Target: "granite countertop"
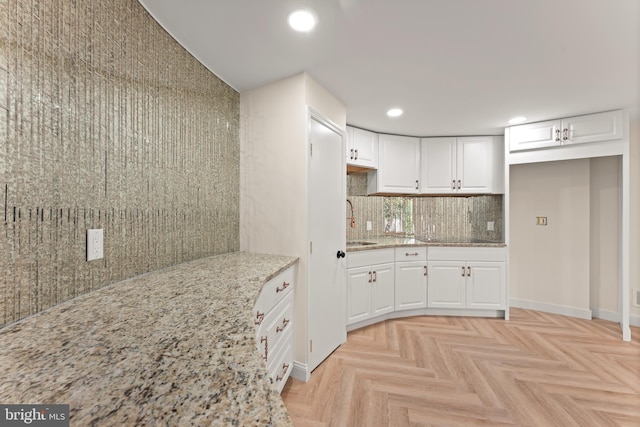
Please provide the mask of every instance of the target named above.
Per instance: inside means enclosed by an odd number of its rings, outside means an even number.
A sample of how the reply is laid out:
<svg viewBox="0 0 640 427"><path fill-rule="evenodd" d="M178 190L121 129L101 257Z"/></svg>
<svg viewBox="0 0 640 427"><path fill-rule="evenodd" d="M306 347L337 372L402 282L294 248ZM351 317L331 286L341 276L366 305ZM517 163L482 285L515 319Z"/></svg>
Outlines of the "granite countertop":
<svg viewBox="0 0 640 427"><path fill-rule="evenodd" d="M0 385L0 401L4 404L65 403L70 405L70 422L71 426L108 425L128 426L139 425L264 425L284 426L291 425L286 409L256 349L253 308L262 284L296 262L298 258L237 252L189 262L139 276L92 292L0 329L0 365L4 369Z"/></svg>
<svg viewBox="0 0 640 427"><path fill-rule="evenodd" d="M478 239L468 239L424 240L412 237L376 237L371 238L351 240L347 240L347 252L352 252L365 250L400 247L413 246L437 246L444 247L448 246L455 247L506 247L506 243L502 242Z"/></svg>

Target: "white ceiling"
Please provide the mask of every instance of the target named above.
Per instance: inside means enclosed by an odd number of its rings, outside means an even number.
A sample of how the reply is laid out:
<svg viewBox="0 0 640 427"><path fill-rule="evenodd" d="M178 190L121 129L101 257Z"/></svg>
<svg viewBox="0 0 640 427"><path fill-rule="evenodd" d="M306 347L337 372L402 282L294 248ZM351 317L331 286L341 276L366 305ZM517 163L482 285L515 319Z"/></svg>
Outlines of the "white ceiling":
<svg viewBox="0 0 640 427"><path fill-rule="evenodd" d="M138 0L168 32L207 67L239 92L305 71L345 104L348 124L376 131L417 136L502 134L509 118L523 114L530 122L626 107L634 118L640 114L640 0L180 0ZM287 15L297 8L311 8L320 19L316 28L311 34L295 33L287 27ZM385 113L390 107L404 108L405 115L391 120Z"/></svg>

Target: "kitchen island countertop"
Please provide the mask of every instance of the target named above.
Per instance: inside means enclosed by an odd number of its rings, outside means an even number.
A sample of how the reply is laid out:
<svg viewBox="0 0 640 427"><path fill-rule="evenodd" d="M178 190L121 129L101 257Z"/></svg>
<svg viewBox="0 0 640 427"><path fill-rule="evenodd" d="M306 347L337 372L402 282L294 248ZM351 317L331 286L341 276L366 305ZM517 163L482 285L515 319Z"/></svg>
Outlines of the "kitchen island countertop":
<svg viewBox="0 0 640 427"><path fill-rule="evenodd" d="M71 426L90 425L261 425L287 426L292 425L285 407L256 348L253 307L262 285L277 274L298 261L293 257L237 252L188 262L132 278L91 292L0 329L0 365L4 368L0 383L0 401L4 404L64 403L70 405L70 422Z"/></svg>

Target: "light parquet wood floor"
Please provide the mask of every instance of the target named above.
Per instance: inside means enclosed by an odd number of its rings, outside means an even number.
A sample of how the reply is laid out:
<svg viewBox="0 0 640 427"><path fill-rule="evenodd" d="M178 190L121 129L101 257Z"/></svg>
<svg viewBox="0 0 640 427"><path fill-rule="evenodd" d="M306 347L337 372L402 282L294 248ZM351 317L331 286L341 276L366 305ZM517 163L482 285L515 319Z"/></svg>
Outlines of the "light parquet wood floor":
<svg viewBox="0 0 640 427"><path fill-rule="evenodd" d="M291 378L281 394L295 427L341 426L500 426L507 425L530 426L640 426L640 328L632 328L633 342L622 342L619 324L598 320L584 320L521 309L511 309L511 320L461 317L414 317L386 321L349 333L347 341L314 371L308 384Z"/></svg>

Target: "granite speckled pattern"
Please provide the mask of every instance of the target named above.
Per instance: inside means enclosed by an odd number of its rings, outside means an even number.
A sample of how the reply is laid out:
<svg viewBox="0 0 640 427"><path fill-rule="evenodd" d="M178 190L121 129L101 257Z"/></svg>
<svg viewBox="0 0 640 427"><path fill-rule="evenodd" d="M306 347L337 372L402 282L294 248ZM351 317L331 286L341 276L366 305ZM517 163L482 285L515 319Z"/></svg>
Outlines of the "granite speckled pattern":
<svg viewBox="0 0 640 427"><path fill-rule="evenodd" d="M390 248L410 246L432 246L475 247L504 247L507 245L503 242L477 239L460 239L434 240L423 240L412 237L385 237L387 236L347 241L347 252L351 252L376 249Z"/></svg>
<svg viewBox="0 0 640 427"><path fill-rule="evenodd" d="M0 383L0 403L69 403L71 426L106 425L130 426L137 425L263 425L285 426L292 425L281 399L256 348L253 307L262 285L277 274L298 261L293 257L237 252L200 259L146 274L86 294L10 325L0 330L0 365L4 368Z"/></svg>

